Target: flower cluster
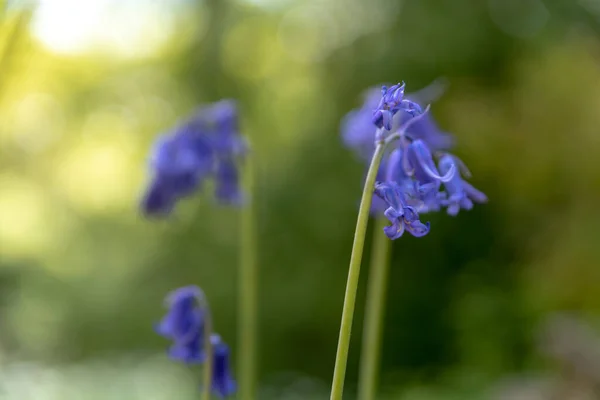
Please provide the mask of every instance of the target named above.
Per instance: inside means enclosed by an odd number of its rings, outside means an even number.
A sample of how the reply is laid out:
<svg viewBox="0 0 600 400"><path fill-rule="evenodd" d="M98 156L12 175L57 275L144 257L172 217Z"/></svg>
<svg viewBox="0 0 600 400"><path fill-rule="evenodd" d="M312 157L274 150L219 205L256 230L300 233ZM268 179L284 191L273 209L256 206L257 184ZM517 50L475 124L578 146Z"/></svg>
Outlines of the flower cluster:
<svg viewBox="0 0 600 400"><path fill-rule="evenodd" d="M141 203L142 212L149 216L170 214L179 199L186 197L199 190L206 179L213 178L215 185L215 197L220 203L238 205L242 203L243 197L239 184L238 162L246 154L248 147L246 142L239 132L237 107L232 100L223 100L200 109L190 118L166 134L158 138L152 150L150 160L151 180Z"/></svg>
<svg viewBox="0 0 600 400"><path fill-rule="evenodd" d="M474 203L485 203L488 197L463 179L471 174L461 161L455 156L446 152L453 146L454 140L451 135L440 130L428 112L428 108L424 110L411 97L404 94L404 83L388 87L384 86L380 93L374 89L368 90L363 106L359 109L351 111L342 121L342 132L344 143L355 151L365 162L371 158L377 142L383 142L392 137L397 139L390 143L379 168L374 192L377 197L373 200L372 213L383 213L392 225L385 228L386 235L391 239L397 239L406 231L417 237L426 235L429 231L429 223L422 223L419 218L419 214L439 211L444 207L449 215L457 215L460 209L470 210Z"/></svg>
<svg viewBox="0 0 600 400"><path fill-rule="evenodd" d="M166 299L167 313L155 327L156 332L160 335L173 341L168 353L171 359L188 364L200 364L206 362L206 355L204 346L205 340L205 325L208 312L203 292L196 286L186 286L175 290L168 295ZM213 370L211 387L213 392L222 397L228 397L236 391L236 382L232 379L229 366L229 347L221 339L219 335L211 334L210 338L212 347L213 358L212 362Z"/></svg>

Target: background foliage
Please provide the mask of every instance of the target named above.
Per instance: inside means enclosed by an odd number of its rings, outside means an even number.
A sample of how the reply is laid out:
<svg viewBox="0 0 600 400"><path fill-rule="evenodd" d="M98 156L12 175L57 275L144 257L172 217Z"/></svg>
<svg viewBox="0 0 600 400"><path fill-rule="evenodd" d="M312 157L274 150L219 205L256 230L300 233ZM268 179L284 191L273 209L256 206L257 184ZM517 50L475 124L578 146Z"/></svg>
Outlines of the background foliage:
<svg viewBox="0 0 600 400"><path fill-rule="evenodd" d="M489 195L490 203L458 216L431 215L432 232L422 240L406 236L395 242L384 343L382 399L457 399L504 398L509 390L529 390L533 395L577 382L575 393L588 393L580 367L543 345L548 319L558 311L576 316L564 324L599 326L600 246L600 167L600 3L596 1L538 0L404 0L351 0L155 1L41 2L32 12L18 4L4 4L1 32L0 95L0 394L7 399L195 398L197 373L167 362L163 353L166 343L152 332L152 323L160 318L163 295L176 286L194 283L203 287L211 301L217 326L225 339L235 345L237 211L216 207L208 195L183 202L171 221L143 221L136 207L146 181L146 155L153 139L191 112L197 104L232 96L240 101L244 130L252 141L258 172L260 283L261 398L327 398L363 167L339 142L339 120L360 102L361 91L373 85L402 80L414 91L443 76L449 87L432 109L442 128L458 136L458 152L474 173L474 183ZM356 379L362 315L359 308L349 366L349 397ZM581 343L585 360L599 344L574 336L566 342ZM358 304L362 309L365 278Z"/></svg>

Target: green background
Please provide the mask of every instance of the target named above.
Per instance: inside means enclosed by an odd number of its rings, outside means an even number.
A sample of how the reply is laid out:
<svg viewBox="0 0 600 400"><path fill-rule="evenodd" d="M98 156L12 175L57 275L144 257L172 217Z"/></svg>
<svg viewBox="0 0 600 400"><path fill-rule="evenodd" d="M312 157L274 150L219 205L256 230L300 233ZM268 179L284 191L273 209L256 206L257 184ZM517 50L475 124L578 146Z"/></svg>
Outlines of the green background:
<svg viewBox="0 0 600 400"><path fill-rule="evenodd" d="M202 287L210 300L217 328L235 356L239 211L215 205L209 190L181 203L172 219L148 222L136 208L147 181L147 154L152 141L203 103L225 98L238 98L243 131L251 141L258 174L254 201L258 213L260 368L261 399L328 399L345 284L364 167L340 142L339 123L345 113L360 105L362 90L384 82L405 81L410 93L441 77L448 82L447 90L431 109L441 127L457 136L456 152L473 172L472 183L489 195L490 202L454 218L443 214L423 217L431 222L431 233L420 240L407 235L394 242L382 360L381 398L414 400L512 398L508 390L549 391L569 400L571 391L586 393L598 383L567 357L553 356L543 338L565 334L581 360L600 362L595 332L588 340L578 337L578 324L600 327L600 162L600 7L597 1L405 0L294 0L253 3L218 0L145 3L132 0L128 7L113 3L114 24L159 9L159 18L147 28L161 43L139 39L150 51L128 54L100 45L69 53L52 50L30 30L40 14L5 5L1 29L0 98L0 399L196 399L199 372L170 363L165 356L166 341L154 334L151 325L161 317L163 296L175 287L194 283ZM352 399L356 383L367 268L364 264L347 377L347 397ZM574 318L549 325L556 313L570 313ZM114 28L110 19L103 27L108 32Z"/></svg>

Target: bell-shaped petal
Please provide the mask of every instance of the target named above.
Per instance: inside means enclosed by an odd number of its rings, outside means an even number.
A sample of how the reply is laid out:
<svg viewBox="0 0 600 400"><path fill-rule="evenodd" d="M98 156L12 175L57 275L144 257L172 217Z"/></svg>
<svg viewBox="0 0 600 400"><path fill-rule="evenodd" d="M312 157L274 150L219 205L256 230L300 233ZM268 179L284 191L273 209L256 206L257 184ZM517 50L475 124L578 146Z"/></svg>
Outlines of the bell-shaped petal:
<svg viewBox="0 0 600 400"><path fill-rule="evenodd" d="M393 182L376 182L374 193L384 201L389 206L384 213L386 218L393 224L384 228L384 232L390 239L394 240L402 236L405 230L416 237L421 237L425 235L429 232L429 223L423 224L419 219L419 215L415 209L407 204L406 193L403 188Z"/></svg>
<svg viewBox="0 0 600 400"><path fill-rule="evenodd" d="M411 125L405 132L406 136L413 140L422 140L433 151L437 150L450 149L454 144L454 139L451 134L441 131L430 113L428 113ZM415 117L407 112L400 112L399 114L400 124L404 124Z"/></svg>
<svg viewBox="0 0 600 400"><path fill-rule="evenodd" d="M467 182L463 180L459 172L459 162L455 157L449 154L446 154L440 158L439 165L439 169L442 174L446 174L449 170L457 171L451 179L443 184L447 193L447 199L443 201L443 205L447 207L447 213L453 216L457 215L460 209L469 210L473 207L473 202L479 203L483 203L487 202L487 196Z"/></svg>
<svg viewBox="0 0 600 400"><path fill-rule="evenodd" d="M235 381L232 377L230 365L230 359L229 348L226 343L222 341L219 335L211 335L211 341L213 348L213 359L212 390L214 394L223 398L230 396L235 393L237 386Z"/></svg>
<svg viewBox="0 0 600 400"><path fill-rule="evenodd" d="M433 181L448 182L454 176L455 170L453 165L445 174L441 175L434 162L431 152L425 142L421 140L414 140L406 149L407 165L410 170L405 172L410 175L414 175L418 182L422 184L428 183Z"/></svg>
<svg viewBox="0 0 600 400"><path fill-rule="evenodd" d="M198 332L202 332L204 328L204 313L202 308L202 304L204 295L199 287L192 285L177 289L170 293L167 297L165 302L168 309L167 313L156 327L155 329L157 333L176 342L183 343L191 341Z"/></svg>
<svg viewBox="0 0 600 400"><path fill-rule="evenodd" d="M405 85L399 83L390 87L384 86L382 87L381 98L377 107L373 110L372 119L373 124L380 128L384 128L387 130L391 130L392 126L392 119L397 112L404 107L408 107L408 105L403 104L404 91Z"/></svg>

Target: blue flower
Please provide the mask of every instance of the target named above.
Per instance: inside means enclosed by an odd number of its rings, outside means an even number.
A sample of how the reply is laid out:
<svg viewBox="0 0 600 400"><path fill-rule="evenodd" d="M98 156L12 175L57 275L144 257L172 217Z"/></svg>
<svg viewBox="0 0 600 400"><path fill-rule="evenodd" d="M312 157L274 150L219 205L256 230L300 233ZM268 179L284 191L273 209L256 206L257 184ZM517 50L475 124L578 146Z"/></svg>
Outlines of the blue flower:
<svg viewBox="0 0 600 400"><path fill-rule="evenodd" d="M377 106L381 98L381 89L373 88L366 91L363 96L364 100L362 107L351 111L342 119L341 128L342 140L346 146L354 151L360 158L366 162L370 160L375 148L375 134L377 129L372 120L373 111Z"/></svg>
<svg viewBox="0 0 600 400"><path fill-rule="evenodd" d="M219 335L211 335L211 341L213 348L213 365L212 384L211 386L213 393L221 397L226 397L235 393L237 386L231 375L229 355L229 347L221 339Z"/></svg>
<svg viewBox="0 0 600 400"><path fill-rule="evenodd" d="M168 356L173 360L182 362L185 364L200 364L205 362L206 358L204 338L205 336L203 330L198 330L191 335L190 339L184 342L176 342L168 349Z"/></svg>
<svg viewBox="0 0 600 400"><path fill-rule="evenodd" d="M374 193L386 203L388 207L384 214L393 225L384 228L384 232L390 239L394 240L402 236L405 230L416 237L421 237L426 235L430 229L430 225L428 221L425 225L419 220L419 216L414 207L410 205L403 188L397 184L392 182L383 183L378 181L375 186Z"/></svg>
<svg viewBox="0 0 600 400"><path fill-rule="evenodd" d="M412 124L406 131L405 135L413 140L419 139L426 143L431 150L438 150L449 149L454 146L454 138L450 134L440 130L430 113L427 113ZM406 112L400 112L398 117L400 127L415 117Z"/></svg>
<svg viewBox="0 0 600 400"><path fill-rule="evenodd" d="M406 147L406 156L405 173L415 177L420 184L424 184L436 182L448 182L455 175L455 169L453 165L444 175L440 174L433 160L432 154L425 142L421 140L415 140Z"/></svg>
<svg viewBox="0 0 600 400"><path fill-rule="evenodd" d="M214 160L214 153L203 132L193 130L188 126L184 126L170 134L159 137L152 150L150 161L150 165L153 175L149 188L142 201L142 210L149 215L169 213L177 200L191 194L197 190L205 178L212 172Z"/></svg>
<svg viewBox="0 0 600 400"><path fill-rule="evenodd" d="M448 133L441 131L429 113L429 106L424 110L413 100L424 93L404 96L404 84L398 84L388 87L384 86L379 95L371 88L366 94L363 106L348 113L342 122L342 135L345 144L356 152L365 162L369 162L374 152L376 142L380 137L385 139L394 134L396 140L389 144L383 156L376 178L375 196L372 201L371 212L377 214L382 212L393 224L385 228L386 235L392 239L400 237L405 229L415 236L425 236L429 231L429 224L420 223L419 213L435 212L446 206L448 214L455 215L460 208L469 209L473 206L473 202L483 202L487 200L485 195L463 180L457 168L467 169L462 164L458 165L454 156L442 157L439 167L435 163L433 151L438 158L441 150L447 150L454 145L454 138ZM372 113L369 120L369 110L375 109Z"/></svg>
<svg viewBox="0 0 600 400"><path fill-rule="evenodd" d="M211 136L213 148L217 154L226 157L242 156L246 154L248 147L246 140L241 135L239 129L239 118L236 103L232 100L223 100L214 103L199 110L197 118L201 121L205 122L209 128L213 130L215 134Z"/></svg>
<svg viewBox="0 0 600 400"><path fill-rule="evenodd" d="M487 196L482 192L473 187L472 185L462 179L461 175L457 171L452 179L444 183L444 186L448 196L442 203L447 209L447 214L454 216L458 214L461 208L465 210L470 210L473 206L473 202L479 203L483 203L487 202ZM445 174L451 170L458 170L458 160L452 155L446 154L440 158L439 163L440 173Z"/></svg>
<svg viewBox="0 0 600 400"><path fill-rule="evenodd" d="M150 160L151 174L150 182L141 202L141 210L148 216L165 215L171 213L178 201L199 191L204 181L211 178L217 179L216 199L227 204L238 204L241 196L237 175L238 161L247 153L248 145L246 141L240 134L238 127L238 114L234 101L224 100L200 109L190 118L168 134L160 137L152 149Z"/></svg>
<svg viewBox="0 0 600 400"><path fill-rule="evenodd" d="M384 86L382 87L381 98L379 103L373 112L372 121L378 128L384 128L388 131L392 129L392 123L394 115L399 111L402 110L413 116L420 114L422 111L421 107L416 103L404 98L404 93L405 83L399 83L390 87Z"/></svg>
<svg viewBox="0 0 600 400"><path fill-rule="evenodd" d="M204 300L204 295L201 289L194 285L189 285L175 290L169 293L166 298L165 304L168 308L167 314L156 327L157 332L163 336L174 340L181 341L190 336L190 332L194 332L203 326L203 312L200 305Z"/></svg>
<svg viewBox="0 0 600 400"><path fill-rule="evenodd" d="M198 363L203 362L204 354L203 355L204 320L205 310L203 309L204 297L203 292L197 286L191 285L174 290L166 297L166 304L168 308L168 312L163 318L155 327L155 331L160 335L175 342L169 350L169 356L174 359L182 361L186 363Z"/></svg>
<svg viewBox="0 0 600 400"><path fill-rule="evenodd" d="M154 327L157 333L173 341L172 346L168 349L168 354L171 359L188 364L200 364L206 362L205 335L205 316L208 312L203 292L196 286L192 285L173 290L167 297L165 302L169 310L166 316ZM229 364L229 348L221 339L219 335L211 334L210 338L211 342L213 358L212 368L213 368L211 387L213 392L222 397L226 397L234 393L236 389L236 384L231 375Z"/></svg>

